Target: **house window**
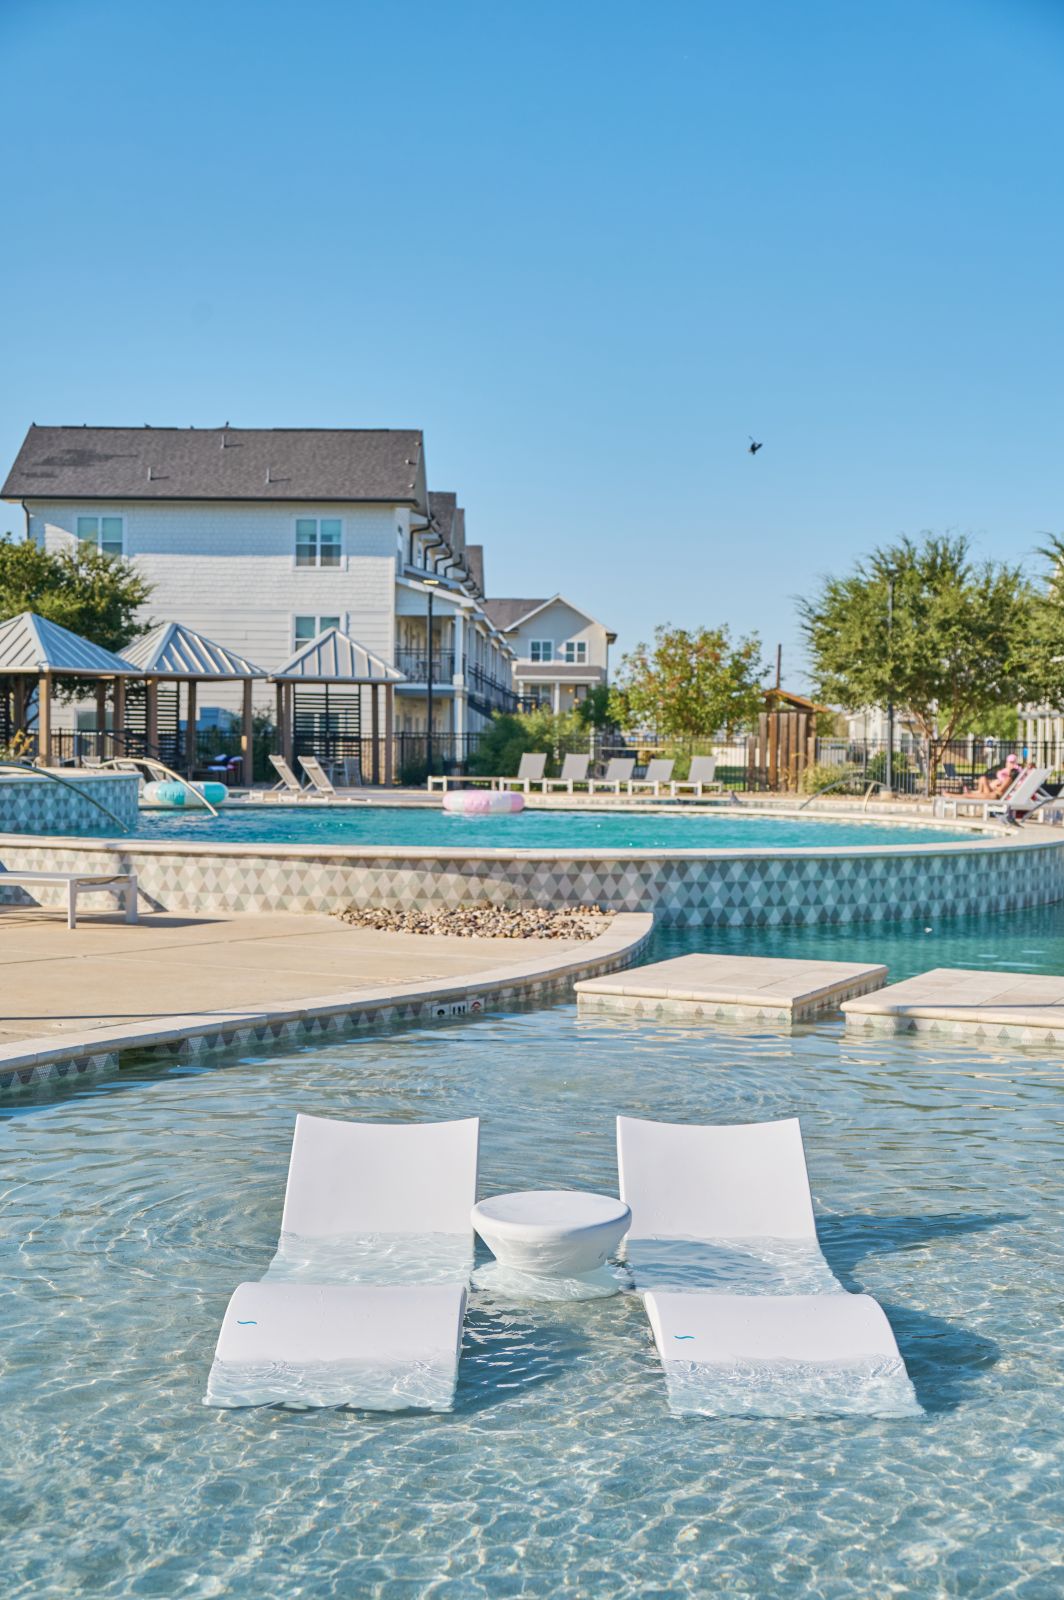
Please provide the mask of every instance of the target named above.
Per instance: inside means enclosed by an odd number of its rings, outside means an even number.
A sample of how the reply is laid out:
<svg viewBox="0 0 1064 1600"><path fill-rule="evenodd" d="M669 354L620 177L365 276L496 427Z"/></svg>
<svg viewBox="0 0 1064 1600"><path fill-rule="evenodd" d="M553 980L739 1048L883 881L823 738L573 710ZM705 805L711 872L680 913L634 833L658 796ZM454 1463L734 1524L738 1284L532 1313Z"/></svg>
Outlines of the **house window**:
<svg viewBox="0 0 1064 1600"><path fill-rule="evenodd" d="M295 566L300 567L329 567L336 568L341 565L342 543L342 525L340 519L297 518L295 526Z"/></svg>
<svg viewBox="0 0 1064 1600"><path fill-rule="evenodd" d="M587 664L587 641L579 641L568 641L564 647L564 659L566 663L574 664Z"/></svg>
<svg viewBox="0 0 1064 1600"><path fill-rule="evenodd" d="M80 541L93 544L106 556L121 557L124 551L123 520L122 516L78 516L77 521L77 536Z"/></svg>
<svg viewBox="0 0 1064 1600"><path fill-rule="evenodd" d="M531 640L530 645L530 661L540 663L551 663L554 658L554 649L553 642L548 640Z"/></svg>
<svg viewBox="0 0 1064 1600"><path fill-rule="evenodd" d="M293 630L294 648L298 649L315 638L321 633L333 628L339 630L341 626L341 617L335 616L300 615L295 617Z"/></svg>

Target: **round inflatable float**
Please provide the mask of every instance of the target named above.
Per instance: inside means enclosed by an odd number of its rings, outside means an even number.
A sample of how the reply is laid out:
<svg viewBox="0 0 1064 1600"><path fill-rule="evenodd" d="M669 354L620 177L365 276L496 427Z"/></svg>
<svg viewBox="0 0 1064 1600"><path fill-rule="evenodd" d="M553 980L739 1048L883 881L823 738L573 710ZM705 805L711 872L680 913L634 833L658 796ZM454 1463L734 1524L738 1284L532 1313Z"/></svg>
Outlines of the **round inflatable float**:
<svg viewBox="0 0 1064 1600"><path fill-rule="evenodd" d="M443 809L447 812L461 816L512 815L522 812L525 807L524 794L506 791L468 790L447 791L443 797Z"/></svg>
<svg viewBox="0 0 1064 1600"><path fill-rule="evenodd" d="M214 806L222 805L228 797L228 789L224 784L207 781L188 785L172 780L158 780L144 784L142 797L145 802L154 805L197 808L195 800L188 792L190 787Z"/></svg>

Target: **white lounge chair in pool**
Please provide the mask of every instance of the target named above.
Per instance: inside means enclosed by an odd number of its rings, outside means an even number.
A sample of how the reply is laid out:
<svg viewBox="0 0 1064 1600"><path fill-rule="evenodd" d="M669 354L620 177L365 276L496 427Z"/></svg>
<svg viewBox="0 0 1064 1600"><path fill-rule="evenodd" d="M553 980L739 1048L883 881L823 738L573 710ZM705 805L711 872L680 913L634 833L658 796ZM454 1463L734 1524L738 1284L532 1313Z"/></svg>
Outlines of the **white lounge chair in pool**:
<svg viewBox="0 0 1064 1600"><path fill-rule="evenodd" d="M799 1122L795 1119L733 1126L670 1124L620 1117L617 1123L620 1194L633 1213L625 1250L633 1279L644 1300L664 1370L671 1409L679 1413L792 1415L841 1413L913 1415L920 1411L887 1317L872 1297L845 1292L819 1249Z"/></svg>
<svg viewBox="0 0 1064 1600"><path fill-rule="evenodd" d="M627 784L629 794L649 788L655 797L659 796L663 785L667 786L671 783L675 760L658 758L650 761L642 779L630 779Z"/></svg>
<svg viewBox="0 0 1064 1600"><path fill-rule="evenodd" d="M520 759L518 773L513 777L498 778L491 780L493 787L500 790L508 790L519 786L528 795L533 784L543 782L548 754L544 752L524 752Z"/></svg>
<svg viewBox="0 0 1064 1600"><path fill-rule="evenodd" d="M445 1410L453 1405L467 1283L473 1259L471 1211L476 1195L479 1119L430 1124L368 1124L297 1115L278 1249L262 1282L240 1284L229 1302L208 1383L206 1403L226 1407L266 1404Z"/></svg>
<svg viewBox="0 0 1064 1600"><path fill-rule="evenodd" d="M622 784L630 783L635 765L635 758L613 758L608 761L605 775L600 779L592 780L589 784L589 792L593 793L600 789L610 789L619 796Z"/></svg>
<svg viewBox="0 0 1064 1600"><path fill-rule="evenodd" d="M590 755L567 754L564 758L560 776L555 779L541 779L541 788L544 793L560 788L565 789L572 795L576 784L588 785L588 770L590 763Z"/></svg>
<svg viewBox="0 0 1064 1600"><path fill-rule="evenodd" d="M684 791L691 791L696 797L701 798L705 788L721 788L715 777L717 762L716 756L694 756L691 760L688 779L684 780L673 780L670 785L670 791L673 797Z"/></svg>
<svg viewBox="0 0 1064 1600"><path fill-rule="evenodd" d="M315 793L320 797L332 800L337 797L336 789L316 757L310 756L298 756L298 762L306 774Z"/></svg>

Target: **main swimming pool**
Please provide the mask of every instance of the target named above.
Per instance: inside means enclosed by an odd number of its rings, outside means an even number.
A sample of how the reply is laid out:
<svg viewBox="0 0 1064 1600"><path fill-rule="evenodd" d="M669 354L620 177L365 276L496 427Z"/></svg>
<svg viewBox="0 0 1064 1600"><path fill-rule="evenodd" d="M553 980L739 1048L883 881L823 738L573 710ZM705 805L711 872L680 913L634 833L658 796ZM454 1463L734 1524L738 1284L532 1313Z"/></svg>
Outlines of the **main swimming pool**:
<svg viewBox="0 0 1064 1600"><path fill-rule="evenodd" d="M977 836L972 830L923 825L761 815L742 816L694 813L528 810L517 816L460 817L429 807L310 805L233 807L213 818L203 811L141 811L136 837L168 841L325 845L439 847L443 849L660 849L664 850L822 848L970 841Z"/></svg>
<svg viewBox="0 0 1064 1600"><path fill-rule="evenodd" d="M1056 1301L1062 1272L1059 1053L888 1038L848 1039L836 1022L808 1029L631 1024L562 1007L192 1068L132 1070L72 1094L16 1102L1 1127L9 1238L21 1241L3 1311L6 1595L251 1597L448 1596L794 1596L855 1600L882 1595L1057 1598L1064 1547L1064 1418L1059 1402L1064 1337ZM261 1273L275 1245L294 1112L355 1118L417 1120L478 1114L483 1118L481 1192L562 1184L616 1191L612 1119L617 1112L695 1122L801 1116L825 1253L848 1289L866 1289L885 1303L926 1415L916 1421L681 1421L671 1417L645 1317L635 1299L512 1307L473 1292L455 1414L448 1416L209 1411L200 1403L220 1319L231 1287ZM1064 913L1048 911L930 928L860 928L844 935L850 959L890 959L894 975L951 960L981 964L1027 953L1027 968L1064 970ZM833 953L834 929L759 933L758 953ZM661 936L653 957L752 937L740 931Z"/></svg>

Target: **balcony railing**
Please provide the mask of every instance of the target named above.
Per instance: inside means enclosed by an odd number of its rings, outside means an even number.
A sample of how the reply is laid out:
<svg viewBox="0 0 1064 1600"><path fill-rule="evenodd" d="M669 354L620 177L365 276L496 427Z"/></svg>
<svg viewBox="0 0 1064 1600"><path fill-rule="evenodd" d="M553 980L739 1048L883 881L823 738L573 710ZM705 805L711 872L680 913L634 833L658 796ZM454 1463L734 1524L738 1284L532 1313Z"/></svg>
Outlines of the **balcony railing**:
<svg viewBox="0 0 1064 1600"><path fill-rule="evenodd" d="M470 663L467 658L465 664L464 675L470 699L483 705L492 710L515 711L518 705L518 698L511 686L495 678L478 664Z"/></svg>
<svg viewBox="0 0 1064 1600"><path fill-rule="evenodd" d="M427 683L429 678L429 658L426 650L400 648L396 651L395 664L411 683ZM432 656L432 680L434 684L450 684L455 671L455 655L453 651L434 652Z"/></svg>

